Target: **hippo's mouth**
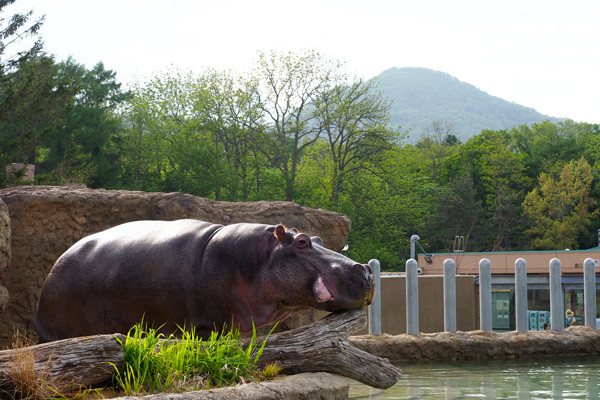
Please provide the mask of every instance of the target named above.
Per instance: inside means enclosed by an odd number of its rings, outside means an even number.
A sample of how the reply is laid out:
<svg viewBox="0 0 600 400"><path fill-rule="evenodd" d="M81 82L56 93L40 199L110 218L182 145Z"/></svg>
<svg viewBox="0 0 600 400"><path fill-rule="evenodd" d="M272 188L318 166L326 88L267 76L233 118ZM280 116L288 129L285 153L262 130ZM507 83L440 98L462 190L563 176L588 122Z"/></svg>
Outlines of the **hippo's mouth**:
<svg viewBox="0 0 600 400"><path fill-rule="evenodd" d="M315 282L313 286L313 290L317 303L323 303L328 301L333 300L333 296L325 284L320 274L318 278Z"/></svg>

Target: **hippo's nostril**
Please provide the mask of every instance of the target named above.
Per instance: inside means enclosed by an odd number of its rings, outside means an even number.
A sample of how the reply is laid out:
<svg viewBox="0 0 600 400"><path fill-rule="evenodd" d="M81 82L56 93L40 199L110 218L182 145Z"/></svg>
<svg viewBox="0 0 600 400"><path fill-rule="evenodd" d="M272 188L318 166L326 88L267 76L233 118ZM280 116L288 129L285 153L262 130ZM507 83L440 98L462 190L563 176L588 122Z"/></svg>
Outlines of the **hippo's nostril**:
<svg viewBox="0 0 600 400"><path fill-rule="evenodd" d="M367 264L357 264L356 267L359 267L364 273L365 278L369 284L370 285L372 284L373 280L373 272L371 267Z"/></svg>

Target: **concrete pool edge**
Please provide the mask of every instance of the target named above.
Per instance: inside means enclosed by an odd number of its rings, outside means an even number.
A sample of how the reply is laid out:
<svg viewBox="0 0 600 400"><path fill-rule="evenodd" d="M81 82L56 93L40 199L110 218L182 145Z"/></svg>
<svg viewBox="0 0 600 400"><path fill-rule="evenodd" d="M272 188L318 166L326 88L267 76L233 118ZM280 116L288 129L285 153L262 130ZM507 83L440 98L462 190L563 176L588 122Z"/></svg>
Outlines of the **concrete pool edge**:
<svg viewBox="0 0 600 400"><path fill-rule="evenodd" d="M269 381L257 383L250 383L232 387L180 393L160 393L146 396L120 397L110 400L129 400L133 399L148 400L225 400L230 399L263 400L285 399L294 400L309 399L340 400L348 398L349 384L347 378L338 375L322 372L304 373L286 376Z"/></svg>
<svg viewBox="0 0 600 400"><path fill-rule="evenodd" d="M542 355L600 355L600 329L583 326L574 326L561 331L537 331L521 332L513 331L500 333L483 331L423 333L416 335L403 334L399 335L371 335L351 336L348 341L354 346L377 356L387 358L392 362L405 361L424 361L528 357Z"/></svg>

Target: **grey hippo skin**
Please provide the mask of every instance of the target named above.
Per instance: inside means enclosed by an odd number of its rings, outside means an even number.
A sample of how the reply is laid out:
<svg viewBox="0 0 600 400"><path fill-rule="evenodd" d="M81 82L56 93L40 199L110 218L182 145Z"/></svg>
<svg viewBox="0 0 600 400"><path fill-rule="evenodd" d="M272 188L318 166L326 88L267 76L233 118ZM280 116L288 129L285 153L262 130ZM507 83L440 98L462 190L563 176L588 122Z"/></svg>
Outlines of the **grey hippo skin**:
<svg viewBox="0 0 600 400"><path fill-rule="evenodd" d="M225 226L190 219L173 221L140 221L123 224L87 237L76 243L57 260L43 286L34 318L34 324L41 342L102 333L127 333L131 327L142 320L166 333L176 333L179 327L194 327L199 335L206 337L211 331L233 326L243 332L280 320L299 310L310 308L331 311L349 309L371 303L374 291L372 272L369 267L323 247L321 239L279 226L243 223Z"/></svg>

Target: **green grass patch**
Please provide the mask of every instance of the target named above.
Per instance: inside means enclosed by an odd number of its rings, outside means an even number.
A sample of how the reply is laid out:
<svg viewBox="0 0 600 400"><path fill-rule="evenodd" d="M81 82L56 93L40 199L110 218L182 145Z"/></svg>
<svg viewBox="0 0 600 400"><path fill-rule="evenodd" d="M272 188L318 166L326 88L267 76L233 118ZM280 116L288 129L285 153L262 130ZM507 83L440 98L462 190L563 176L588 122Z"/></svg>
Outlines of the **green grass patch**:
<svg viewBox="0 0 600 400"><path fill-rule="evenodd" d="M258 344L255 329L248 345L244 347L238 330L212 332L210 338L203 340L197 337L194 330L187 330L180 328L181 338L176 338L172 335L166 337L155 329L144 327L141 323L136 325L130 330L122 344L124 348L124 369L117 370L114 376L115 385L127 395L146 394L160 392L179 392L227 386L258 380L262 377L271 375L257 371L256 365L267 341Z"/></svg>

